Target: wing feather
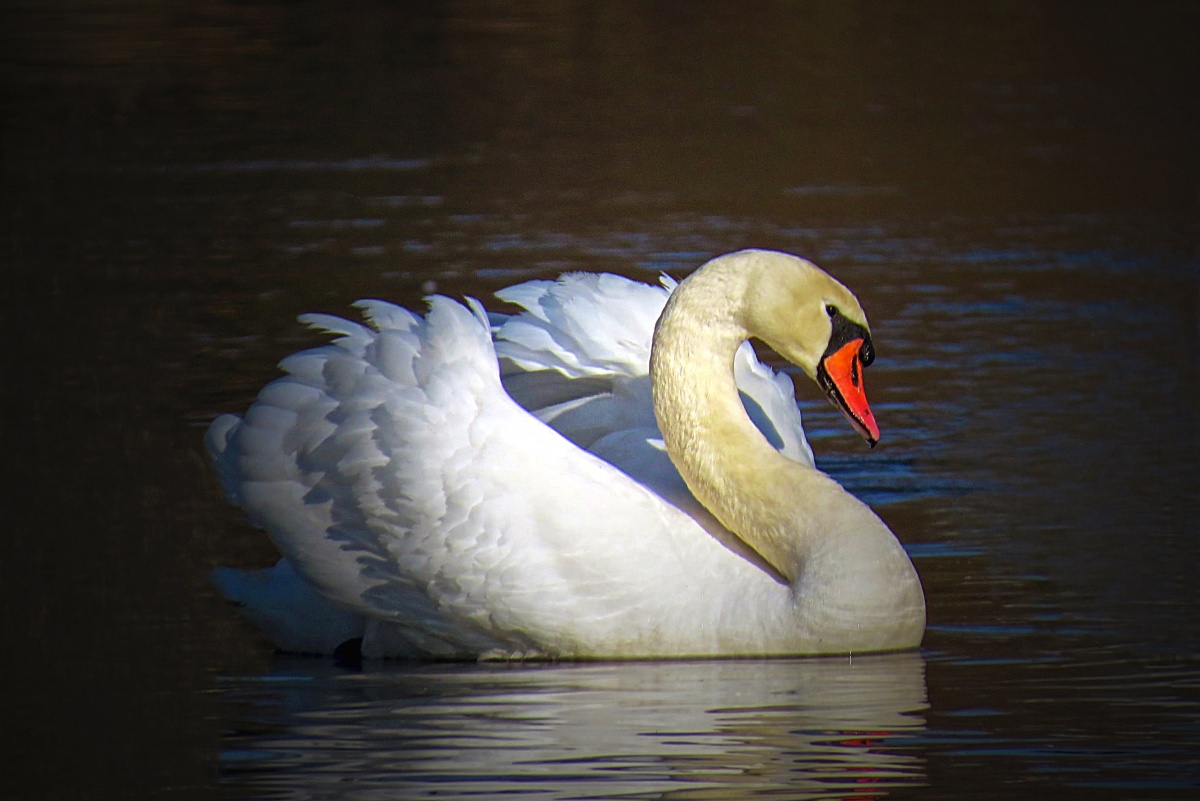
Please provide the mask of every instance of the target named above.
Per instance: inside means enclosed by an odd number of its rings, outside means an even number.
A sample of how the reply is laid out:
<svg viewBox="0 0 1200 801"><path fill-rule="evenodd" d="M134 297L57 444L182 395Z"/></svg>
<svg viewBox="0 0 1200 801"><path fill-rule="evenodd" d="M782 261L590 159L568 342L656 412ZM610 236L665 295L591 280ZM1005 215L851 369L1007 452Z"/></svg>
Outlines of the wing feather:
<svg viewBox="0 0 1200 801"><path fill-rule="evenodd" d="M486 654L589 653L627 638L654 636L643 621L656 618L669 631L672 615L694 616L698 603L688 601L690 572L710 559L715 571L728 554L696 521L662 498L679 493L681 482L647 482L661 495L563 437L586 445L627 430L648 442L655 432L647 379L651 330L674 283L651 287L614 276L578 275L511 287L500 296L525 310L512 317L489 316L477 302L432 297L424 318L379 300L359 301L368 326L325 315L307 315L301 320L335 335L334 342L283 359L284 376L268 385L242 420L228 414L215 420L205 438L228 496L270 533L290 569L336 608L364 618L364 652L461 656ZM736 362L750 413L784 453L801 459L807 451L788 379L758 362L748 345ZM619 465L618 452L643 453L645 448L611 448L600 453ZM645 610L646 599L666 597L680 602Z"/></svg>
<svg viewBox="0 0 1200 801"><path fill-rule="evenodd" d="M647 584L662 584L656 570L645 567L645 584L616 579L618 565L596 558L603 551L623 561L646 549L645 543L670 541L695 524L604 461L579 450L524 411L504 392L485 314L436 296L424 321L374 308L374 325L397 319L406 329L377 331L366 337L352 327L321 321L344 337L293 362L304 367L267 387L241 422L223 417L210 433L211 446L234 497L271 536L295 571L338 607L391 623L403 640L441 655L501 651L527 653L552 646L557 653L581 652L615 620L643 601ZM313 365L323 362L317 382ZM596 622L579 627L581 617Z"/></svg>

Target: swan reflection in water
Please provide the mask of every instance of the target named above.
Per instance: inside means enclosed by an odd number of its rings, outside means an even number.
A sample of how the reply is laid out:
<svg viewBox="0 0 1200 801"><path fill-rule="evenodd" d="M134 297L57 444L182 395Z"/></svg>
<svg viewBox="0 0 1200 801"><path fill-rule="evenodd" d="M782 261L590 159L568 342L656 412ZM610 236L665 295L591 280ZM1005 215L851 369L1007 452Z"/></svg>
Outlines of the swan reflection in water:
<svg viewBox="0 0 1200 801"><path fill-rule="evenodd" d="M790 798L880 798L893 788L924 784L924 766L914 741L925 729L926 694L923 658L912 652L862 657L776 660L545 664L421 665L374 663L366 673L345 672L313 659L281 659L267 675L226 678L221 689L235 727L222 750L221 778L229 787L255 794L312 795L336 789L340 797L491 797L498 794L540 798L683 794L689 798L786 796Z"/></svg>

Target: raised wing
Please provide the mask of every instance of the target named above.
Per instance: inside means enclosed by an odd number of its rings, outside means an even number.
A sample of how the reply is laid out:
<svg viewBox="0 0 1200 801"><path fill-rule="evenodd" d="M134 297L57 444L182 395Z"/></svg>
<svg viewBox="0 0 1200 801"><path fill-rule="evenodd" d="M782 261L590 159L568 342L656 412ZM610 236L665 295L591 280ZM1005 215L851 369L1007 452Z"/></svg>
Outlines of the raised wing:
<svg viewBox="0 0 1200 801"><path fill-rule="evenodd" d="M503 389L485 315L475 303L470 310L446 298L433 298L425 319L379 301L361 302L371 327L325 316L303 318L340 336L333 344L300 353L281 363L288 375L266 386L243 420L228 415L213 422L208 443L229 496L267 531L297 574L338 605L390 626L363 650L396 650L448 656L550 652L567 655L646 635L626 623L675 581L682 598L695 560L720 559L719 548L692 520L602 460L578 449L516 405Z"/></svg>
<svg viewBox="0 0 1200 801"><path fill-rule="evenodd" d="M655 323L677 282L664 275L658 288L611 274L567 273L555 281L531 281L501 290L496 296L523 309L521 313L501 321L495 330L496 350L502 361L505 386L517 402L579 446L590 450L603 437L634 429L657 431L650 395L649 358ZM768 441L790 458L813 465L813 456L804 434L790 378L761 363L748 342L736 352L734 374L747 412Z"/></svg>

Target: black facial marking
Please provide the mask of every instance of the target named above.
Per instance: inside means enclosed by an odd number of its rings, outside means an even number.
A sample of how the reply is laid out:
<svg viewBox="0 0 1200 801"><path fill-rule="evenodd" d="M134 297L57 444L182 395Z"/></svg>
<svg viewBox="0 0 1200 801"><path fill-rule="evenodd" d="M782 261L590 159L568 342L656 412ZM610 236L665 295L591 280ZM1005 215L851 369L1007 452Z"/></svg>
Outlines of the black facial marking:
<svg viewBox="0 0 1200 801"><path fill-rule="evenodd" d="M874 360L875 355L870 335L865 327L848 319L834 306L826 303L826 310L831 319L832 330L827 348L822 357L823 360L839 350L846 344L856 339L862 339L863 343L859 354L864 367L869 366Z"/></svg>
<svg viewBox="0 0 1200 801"><path fill-rule="evenodd" d="M875 358L875 354L873 349L873 345L868 333L864 340L864 344L860 350L860 358L864 367L870 366L873 362Z"/></svg>

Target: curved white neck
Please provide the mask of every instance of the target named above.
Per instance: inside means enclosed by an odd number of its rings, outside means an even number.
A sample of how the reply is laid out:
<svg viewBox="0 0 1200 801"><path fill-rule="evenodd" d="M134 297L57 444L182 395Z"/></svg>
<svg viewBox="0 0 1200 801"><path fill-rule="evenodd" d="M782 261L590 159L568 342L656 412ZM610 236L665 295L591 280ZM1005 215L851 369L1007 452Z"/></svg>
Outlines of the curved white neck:
<svg viewBox="0 0 1200 801"><path fill-rule="evenodd" d="M768 326L790 313L788 296L772 297L780 287L776 261L755 256L714 260L690 276L672 294L656 326L651 355L651 378L655 412L668 454L698 502L789 581L793 621L809 652L837 652L910 647L920 641L925 625L924 595L911 561L887 526L867 507L818 470L785 457L774 448L751 422L740 400L733 372L735 350L748 338L763 335L761 305L774 306L766 318ZM815 348L817 354L827 345L813 341L813 328L803 328L797 336L781 342L802 359ZM804 303L805 288L789 293L793 302Z"/></svg>
<svg viewBox="0 0 1200 801"><path fill-rule="evenodd" d="M814 558L849 545L854 552L881 536L896 543L890 532L871 511L821 472L783 456L765 439L746 414L734 380L733 361L737 348L754 334L744 323L752 287L759 271L714 263L690 276L673 293L656 327L651 357L651 372L655 411L667 451L694 496L727 527L794 584ZM835 533L839 542L829 542Z"/></svg>

